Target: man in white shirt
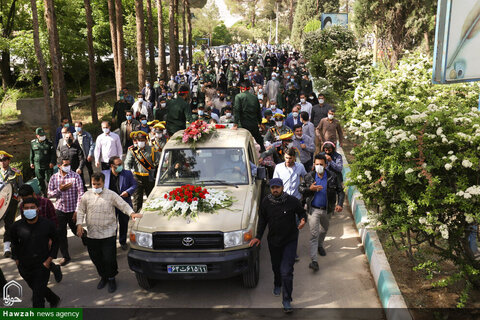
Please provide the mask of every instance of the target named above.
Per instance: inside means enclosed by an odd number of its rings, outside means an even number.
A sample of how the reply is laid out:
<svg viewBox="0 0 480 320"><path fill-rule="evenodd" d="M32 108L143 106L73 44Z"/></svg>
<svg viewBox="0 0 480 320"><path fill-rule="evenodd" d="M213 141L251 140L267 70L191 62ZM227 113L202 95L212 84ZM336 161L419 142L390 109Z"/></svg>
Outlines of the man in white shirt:
<svg viewBox="0 0 480 320"><path fill-rule="evenodd" d="M103 133L97 137L96 142L94 154L95 158L95 164L97 168L101 166L102 170L108 170L110 166L108 165L109 159L113 156L122 157L122 147L121 143L120 138L117 134L110 131L111 127L109 121L103 121L101 125Z"/></svg>
<svg viewBox="0 0 480 320"><path fill-rule="evenodd" d="M277 164L274 171L273 178L278 178L282 179L284 186L284 191L288 194L293 196L300 200L302 196L298 189L302 178L307 174L303 164L296 162L296 152L294 148L289 148L285 154L285 162Z"/></svg>
<svg viewBox="0 0 480 320"><path fill-rule="evenodd" d="M139 93L137 96L137 100L132 106L133 116L134 120L135 118L137 121L141 114L143 114L148 118L149 118L149 114L153 112L149 112L149 103L147 103L144 99L143 94Z"/></svg>
<svg viewBox="0 0 480 320"><path fill-rule="evenodd" d="M108 289L109 293L113 293L116 289L115 277L118 273L118 267L116 257L116 240L117 220L115 212L116 207L124 214L134 218L141 218L142 214L136 214L128 203L123 200L120 196L113 191L104 187L105 177L103 173L94 173L91 180L92 190L87 191L81 199L77 209L77 236L82 237L84 231L82 224L85 224L88 230L86 242L89 255L97 270L101 278L96 289L103 289L108 284Z"/></svg>
<svg viewBox="0 0 480 320"><path fill-rule="evenodd" d="M300 104L301 110L299 111L303 112L304 111L308 113L310 119L312 111L312 106L310 102L306 101L306 97L304 93L301 93L300 96Z"/></svg>

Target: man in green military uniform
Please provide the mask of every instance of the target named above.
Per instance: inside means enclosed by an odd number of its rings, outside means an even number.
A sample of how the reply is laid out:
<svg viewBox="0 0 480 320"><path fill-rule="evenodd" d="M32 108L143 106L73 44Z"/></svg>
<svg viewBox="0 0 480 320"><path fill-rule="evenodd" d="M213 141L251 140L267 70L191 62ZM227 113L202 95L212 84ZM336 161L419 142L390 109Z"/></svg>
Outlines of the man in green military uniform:
<svg viewBox="0 0 480 320"><path fill-rule="evenodd" d="M252 135L256 141L260 146L261 152L265 151L264 142L259 130L259 126L262 122L262 118L261 109L258 100L258 98L249 91L249 82L244 81L240 84L241 94L236 95L234 105L234 128L240 127L248 130Z"/></svg>
<svg viewBox="0 0 480 320"><path fill-rule="evenodd" d="M30 164L31 168L35 170L35 175L38 180L41 189L44 196L48 195L47 194L47 188L50 178L53 173L53 168L56 162L56 153L52 142L46 138L46 135L44 129L40 127L36 129L36 139L31 140L30 157Z"/></svg>
<svg viewBox="0 0 480 320"><path fill-rule="evenodd" d="M137 188L133 195L133 208L135 212L139 212L143 204L143 196L145 192L147 198L154 186L156 169L158 165L160 154L147 144L147 134L142 131L137 131L136 134L137 147L130 147L128 150L125 161L125 169L132 171L137 184Z"/></svg>
<svg viewBox="0 0 480 320"><path fill-rule="evenodd" d="M187 85L182 85L179 90L177 98L167 102L167 130L169 135L172 136L176 132L180 130L184 130L186 127L186 121L191 122L192 118L192 114L191 109L187 101L189 97L189 89Z"/></svg>
<svg viewBox="0 0 480 320"><path fill-rule="evenodd" d="M5 214L4 219L5 230L4 235L4 256L8 258L11 257L11 245L10 226L14 223L18 205L18 192L19 188L23 183L23 177L21 171L15 168L10 167L10 162L13 157L12 155L4 151L0 150L0 184L11 184L13 191L12 197Z"/></svg>
<svg viewBox="0 0 480 320"><path fill-rule="evenodd" d="M289 127L284 124L284 120L285 116L283 114L277 113L274 116L275 126L273 126L269 128L267 133L265 136L265 141L270 141L268 142L273 143L280 140L280 136L287 134L292 133L292 131Z"/></svg>

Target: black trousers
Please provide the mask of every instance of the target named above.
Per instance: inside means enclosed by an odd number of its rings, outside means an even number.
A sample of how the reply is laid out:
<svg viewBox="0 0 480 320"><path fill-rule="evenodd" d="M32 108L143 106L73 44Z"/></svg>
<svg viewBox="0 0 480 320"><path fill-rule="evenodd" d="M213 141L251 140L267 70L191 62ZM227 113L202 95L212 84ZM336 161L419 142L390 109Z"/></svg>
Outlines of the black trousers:
<svg viewBox="0 0 480 320"><path fill-rule="evenodd" d="M298 239L297 239L288 243L283 246L275 246L269 243L269 248L271 259L272 268L274 275L274 287L282 287L282 291L283 301L292 301L293 281L293 275L295 259L297 247Z"/></svg>
<svg viewBox="0 0 480 320"><path fill-rule="evenodd" d="M0 287L3 288L7 282L4 275L2 270L0 268Z"/></svg>
<svg viewBox="0 0 480 320"><path fill-rule="evenodd" d="M75 236L77 229L75 222L72 220L74 212L68 212L68 213L58 210L56 210L57 217L58 223L57 231L59 239L59 248L62 255L64 259L70 259L68 248L67 224Z"/></svg>
<svg viewBox="0 0 480 320"><path fill-rule="evenodd" d="M142 207L143 205L143 197L144 193L145 193L147 197L148 197L154 186L154 181L150 181L150 180L149 176L144 176L134 175L134 177L137 183L137 188L133 194L132 198L133 204L133 208L134 212L138 213Z"/></svg>
<svg viewBox="0 0 480 320"><path fill-rule="evenodd" d="M118 268L116 256L116 236L102 239L97 239L87 238L87 248L89 255L97 270L97 271L101 278L111 278L115 277L118 273Z"/></svg>
<svg viewBox="0 0 480 320"><path fill-rule="evenodd" d="M27 282L28 286L32 289L33 295L33 308L45 308L45 299L50 303L56 302L59 298L51 289L47 287L50 275L50 270L46 268L43 264L32 266L27 267L22 265L21 261L18 267L19 272L23 279Z"/></svg>
<svg viewBox="0 0 480 320"><path fill-rule="evenodd" d="M7 242L11 242L10 229L11 225L14 223L18 205L18 201L12 198L12 199L8 207L4 217L5 232L4 233L4 243Z"/></svg>
<svg viewBox="0 0 480 320"><path fill-rule="evenodd" d="M101 162L101 170L108 170L110 169L110 165L107 164L109 163Z"/></svg>
<svg viewBox="0 0 480 320"><path fill-rule="evenodd" d="M265 151L264 140L261 134L260 133L258 126L256 127L243 127L246 129L250 132L255 140L260 146L260 153L264 152Z"/></svg>
<svg viewBox="0 0 480 320"><path fill-rule="evenodd" d="M93 173L93 169L92 162L86 161L85 161L85 165L84 170L83 170L81 175L82 181L84 185L85 192L86 190L85 188L86 182L91 180L91 177ZM85 173L87 170L89 177L88 181L85 177ZM86 167L86 170L85 169Z"/></svg>
<svg viewBox="0 0 480 320"><path fill-rule="evenodd" d="M116 215L118 220L119 226L118 232L119 236L119 242L122 246L122 244L126 244L127 237L128 225L130 217L124 214L119 210L115 208Z"/></svg>

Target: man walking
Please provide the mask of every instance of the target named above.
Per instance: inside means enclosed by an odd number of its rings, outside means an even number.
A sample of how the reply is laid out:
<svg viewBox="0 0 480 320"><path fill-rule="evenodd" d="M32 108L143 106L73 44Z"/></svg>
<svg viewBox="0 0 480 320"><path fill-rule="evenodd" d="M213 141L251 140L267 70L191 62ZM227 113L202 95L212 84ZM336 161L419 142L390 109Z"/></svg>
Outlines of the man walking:
<svg viewBox="0 0 480 320"><path fill-rule="evenodd" d="M47 186L50 179L53 173L53 168L56 162L56 153L52 142L46 138L45 131L41 128L36 128L36 139L32 140L30 146L30 167L35 170L35 175L38 181L43 194L45 197L47 194Z"/></svg>
<svg viewBox="0 0 480 320"><path fill-rule="evenodd" d="M315 149L314 140L308 136L303 133L303 128L302 124L296 124L294 128L295 139L293 141L293 147L299 151L300 157L300 161L303 165L306 171L309 172L312 168L313 160L313 156Z"/></svg>
<svg viewBox="0 0 480 320"><path fill-rule="evenodd" d="M18 204L18 192L19 188L23 183L23 176L20 170L10 167L10 162L13 157L12 155L0 149L0 184L11 184L13 191L13 195L5 214L4 219L5 232L4 233L4 257L11 257L11 251L10 228L14 222Z"/></svg>
<svg viewBox="0 0 480 320"><path fill-rule="evenodd" d="M173 136L174 133L180 130L184 130L186 127L186 122L192 122L192 114L191 109L187 101L189 100L189 87L183 84L178 91L178 97L175 99L167 101L167 126L166 126L169 136Z"/></svg>
<svg viewBox="0 0 480 320"><path fill-rule="evenodd" d="M68 250L67 229L67 224L75 235L76 229L74 220L74 213L81 198L84 192L83 185L81 178L79 175L71 170L70 161L67 157L64 159L60 158L57 163L59 170L57 173L52 176L48 188L48 196L56 198L55 206L58 219L58 225L59 247L62 254L63 258L60 262L60 266L64 266L70 262L71 258Z"/></svg>
<svg viewBox="0 0 480 320"><path fill-rule="evenodd" d="M317 261L317 251L321 256L325 256L326 252L323 245L329 226L329 221L334 210L341 213L345 195L343 189L338 183L337 178L334 172L326 169L327 165L326 157L322 154L316 154L314 164L315 170L309 173L305 178L303 183L301 184L300 189L306 199L308 215L310 215L309 220L310 231L311 235L310 240L310 251L311 261L309 268L313 269L315 272L319 270L319 266Z"/></svg>
<svg viewBox="0 0 480 320"><path fill-rule="evenodd" d="M280 178L283 182L284 192L300 200L302 196L299 191L299 188L301 180L307 173L302 163L296 162L296 158L297 154L296 150L292 147L287 149L284 156L285 162L277 164L274 171L273 178Z"/></svg>
<svg viewBox="0 0 480 320"><path fill-rule="evenodd" d="M248 83L243 81L240 85L241 90L240 94L236 95L235 99L234 108L234 129L240 127L248 130L252 135L255 140L260 146L261 152L265 151L264 143L263 138L260 134L259 127L262 121L262 117L261 110L257 97L251 93L249 91Z"/></svg>
<svg viewBox="0 0 480 320"><path fill-rule="evenodd" d="M101 163L101 170L107 170L111 167L108 164L109 160L112 156L116 156L121 157L123 151L119 136L115 133L111 131L111 124L107 121L103 121L101 124L103 133L97 137L95 149L94 154L95 155L96 167L100 167Z"/></svg>
<svg viewBox="0 0 480 320"><path fill-rule="evenodd" d="M120 138L123 151L125 154L127 151L128 147L130 147L133 143L132 139L130 138L130 134L135 131L136 131L139 126L140 126L140 122L138 120L134 119L133 118L133 113L131 110L127 110L129 111L126 111L126 120L120 124Z"/></svg>
<svg viewBox="0 0 480 320"><path fill-rule="evenodd" d="M87 169L89 177L93 174L93 166L92 168L95 147L95 143L91 134L83 130L83 123L79 121L75 123L75 128L74 139L80 146L83 152L85 159L84 164ZM84 177L83 172L82 173L83 181L86 181Z"/></svg>
<svg viewBox="0 0 480 320"><path fill-rule="evenodd" d="M260 208L257 236L250 242L250 246L259 245L262 237L268 224L269 230L267 239L271 258L272 269L274 274L274 285L273 294L278 297L282 291L283 297L283 305L284 311L288 313L293 311L291 306L293 286L293 273L298 240L299 230L304 227L306 220L306 214L299 200L283 191L284 182L280 179L274 178L270 180L270 188L271 194L267 195L262 201ZM300 221L297 228L297 216Z"/></svg>
<svg viewBox="0 0 480 320"><path fill-rule="evenodd" d="M11 229L12 245L12 256L16 263L20 274L27 283L33 292L32 300L33 304L33 308L45 308L45 299L50 303L50 307L54 308L58 306L60 299L52 290L47 287L50 274L50 266L52 259L56 257L56 253L58 248L58 239L54 223L42 217L38 217L38 201L34 198L23 199L24 217L13 224Z"/></svg>
<svg viewBox="0 0 480 320"><path fill-rule="evenodd" d="M82 238L84 231L82 226L84 222L88 230L88 235L86 240L88 252L91 259L94 264L101 279L97 286L99 290L103 288L108 284L108 292L113 293L116 289L116 284L115 277L118 273L118 267L116 257L116 235L117 223L114 208L120 209L122 213L133 218L141 218L143 215L134 213L129 204L113 191L109 190L104 187L105 177L102 173L94 173L91 180L92 190L87 191L82 198L79 204L77 212L77 235Z"/></svg>
<svg viewBox="0 0 480 320"><path fill-rule="evenodd" d="M132 172L128 170L124 170L123 164L121 158L115 156L110 159L109 163L112 169L108 170L102 171L105 177L104 187L115 192L117 194L133 208L131 196L135 191L137 187L137 184L133 176ZM120 209L115 209L115 211L119 225L119 240L122 250L127 250L128 246L126 243L127 238L128 220L128 216L121 214Z"/></svg>

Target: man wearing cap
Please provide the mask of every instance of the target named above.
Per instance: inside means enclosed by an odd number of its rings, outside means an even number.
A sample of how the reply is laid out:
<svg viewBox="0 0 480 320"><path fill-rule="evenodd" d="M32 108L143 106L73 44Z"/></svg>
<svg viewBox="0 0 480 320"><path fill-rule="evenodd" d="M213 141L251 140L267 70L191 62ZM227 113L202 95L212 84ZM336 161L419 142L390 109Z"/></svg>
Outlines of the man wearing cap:
<svg viewBox="0 0 480 320"><path fill-rule="evenodd" d="M292 131L289 127L284 124L284 120L285 116L283 114L277 113L274 116L275 126L271 127L268 131L265 137L265 140L270 142L271 143L275 142L280 140L280 136L286 134L292 133Z"/></svg>
<svg viewBox="0 0 480 320"><path fill-rule="evenodd" d="M287 151L291 148L296 152L296 161L299 162L300 156L299 150L293 148L293 138L294 134L291 132L280 136L278 141L273 144L266 140L266 146L268 145L269 149L262 153L261 152L260 159L262 162L266 157L273 156L273 161L277 164L285 161L285 155Z"/></svg>
<svg viewBox="0 0 480 320"><path fill-rule="evenodd" d="M11 184L13 190L13 194L11 200L7 209L5 213L4 220L5 229L4 236L4 257L11 257L11 243L10 228L14 222L18 204L18 192L19 188L23 183L23 176L20 170L10 167L10 162L13 157L12 155L0 149L0 183Z"/></svg>
<svg viewBox="0 0 480 320"><path fill-rule="evenodd" d="M143 196L145 192L147 198L154 186L156 169L159 161L159 153L147 144L147 134L142 131L136 131L137 148L129 148L125 161L125 169L132 171L137 184L137 188L133 195L133 207L135 212L139 212L143 204Z"/></svg>
<svg viewBox="0 0 480 320"><path fill-rule="evenodd" d="M153 126L153 130L150 136L150 140L151 146L155 152L161 153L167 141L167 138L165 132L165 128L164 124L160 123L158 123Z"/></svg>
<svg viewBox="0 0 480 320"><path fill-rule="evenodd" d="M133 119L133 113L131 110L127 110L126 113L126 120L120 124L120 137L122 148L124 153L126 153L128 148L133 144L133 142L131 138L131 133L137 130L137 129L140 125L139 121L135 119Z"/></svg>
<svg viewBox="0 0 480 320"><path fill-rule="evenodd" d="M192 114L191 109L188 103L189 93L189 89L187 85L182 85L179 90L177 98L167 102L167 125L166 127L169 135L171 136L178 131L186 129L186 122L192 122Z"/></svg>
<svg viewBox="0 0 480 320"><path fill-rule="evenodd" d="M35 170L35 175L38 181L43 194L45 197L47 194L47 186L50 179L53 173L53 168L55 164L56 160L56 153L52 142L46 138L46 134L43 128L36 128L36 139L31 140L30 151L30 167Z"/></svg>
<svg viewBox="0 0 480 320"><path fill-rule="evenodd" d="M265 92L269 100L275 100L276 102L278 92L280 88L280 83L277 79L277 75L276 73L272 73L272 77L271 80L268 81L265 87Z"/></svg>
<svg viewBox="0 0 480 320"><path fill-rule="evenodd" d="M268 224L269 230L267 239L271 258L272 269L274 274L274 284L273 295L278 296L283 295L282 302L284 311L288 313L293 311L291 306L293 286L293 272L298 240L299 230L303 228L306 222L306 214L300 201L296 198L285 193L283 189L284 182L278 178L270 179L270 188L271 194L267 195L261 202L257 232L257 237L250 241L250 246L259 245L264 232ZM299 222L297 227L297 218L298 216Z"/></svg>
<svg viewBox="0 0 480 320"><path fill-rule="evenodd" d="M263 138L260 134L259 127L262 121L262 117L261 110L258 100L256 96L249 92L249 86L248 82L241 82L241 90L242 92L235 97L234 109L234 128L240 127L248 130L252 135L256 141L260 146L262 152L265 151L264 143Z"/></svg>

